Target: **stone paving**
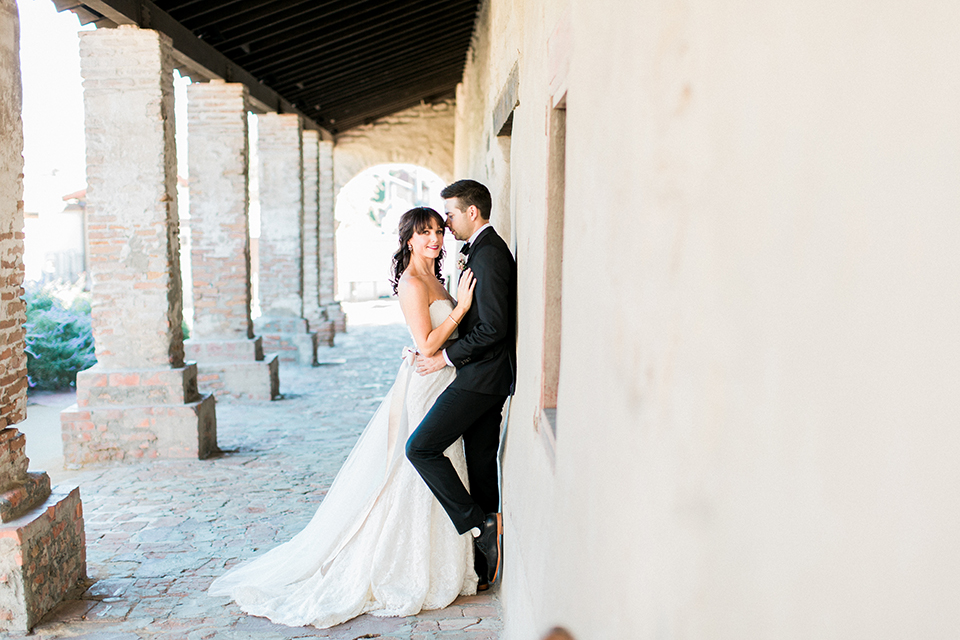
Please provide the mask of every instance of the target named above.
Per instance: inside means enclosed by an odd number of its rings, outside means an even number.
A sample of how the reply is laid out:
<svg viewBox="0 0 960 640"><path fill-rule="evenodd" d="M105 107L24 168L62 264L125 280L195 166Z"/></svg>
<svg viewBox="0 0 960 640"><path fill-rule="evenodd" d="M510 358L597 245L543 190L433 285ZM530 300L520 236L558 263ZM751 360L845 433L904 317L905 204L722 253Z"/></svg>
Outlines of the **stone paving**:
<svg viewBox="0 0 960 640"><path fill-rule="evenodd" d="M75 637L90 640L217 640L307 638L423 640L431 639L484 640L499 638L501 626L497 589L472 597L460 598L448 608L406 618L361 617L332 629L290 628L244 614L225 598L211 598L204 592L214 578L233 565L290 538L308 522L346 455L396 375L402 347L410 342L405 326L351 326L347 334L337 336L335 347L321 349L321 365L310 369L284 363L281 369L282 401L216 404L220 456L207 460L168 461L84 469L67 480L80 485L85 517L89 579L85 590L50 613L28 637L42 639Z"/></svg>

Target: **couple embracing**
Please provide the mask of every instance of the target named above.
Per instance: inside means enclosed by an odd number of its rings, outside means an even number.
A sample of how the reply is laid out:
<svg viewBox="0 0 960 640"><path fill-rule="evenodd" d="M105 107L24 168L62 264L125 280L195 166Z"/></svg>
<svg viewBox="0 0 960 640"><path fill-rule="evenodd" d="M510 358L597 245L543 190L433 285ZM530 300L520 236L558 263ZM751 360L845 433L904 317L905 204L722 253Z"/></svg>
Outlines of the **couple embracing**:
<svg viewBox="0 0 960 640"><path fill-rule="evenodd" d="M401 216L393 282L416 349L407 349L395 383L364 430L309 524L293 539L219 577L210 587L209 594L229 596L245 611L285 625L330 627L365 613L381 616L405 616L449 605L458 595L470 595L498 580L501 568L502 534L497 467L502 407L513 390L515 367L516 267L509 249L489 223L492 197L486 187L472 180L460 180L442 190L447 220L429 208L414 208ZM458 300L449 297L440 274L445 227L464 242L465 266L458 285Z"/></svg>

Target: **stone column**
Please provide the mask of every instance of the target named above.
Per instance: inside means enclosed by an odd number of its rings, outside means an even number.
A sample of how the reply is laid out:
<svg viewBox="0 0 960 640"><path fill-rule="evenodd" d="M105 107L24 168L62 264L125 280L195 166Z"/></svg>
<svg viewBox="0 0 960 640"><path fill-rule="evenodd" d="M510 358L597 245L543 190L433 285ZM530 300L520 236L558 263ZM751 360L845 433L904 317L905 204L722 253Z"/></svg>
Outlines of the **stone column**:
<svg viewBox="0 0 960 640"><path fill-rule="evenodd" d="M80 33L81 72L84 79L89 265L92 282L94 340L98 364L77 376L77 404L61 413L65 462L72 464L163 457L205 457L216 451L216 424L213 396L198 393L196 363L184 363L182 331L182 290L180 273L172 74L173 64L171 40L158 32L125 26Z"/></svg>
<svg viewBox="0 0 960 640"><path fill-rule="evenodd" d="M194 336L184 344L187 358L197 361L200 391L238 399L269 400L280 396L277 354L264 355L261 337L255 337L250 313L251 293L248 185L249 181L247 113L247 88L241 84L214 80L208 83L193 83L188 88L189 179L192 244L191 258L194 299Z"/></svg>
<svg viewBox="0 0 960 640"><path fill-rule="evenodd" d="M26 418L27 394L27 376L23 325L26 315L22 286L24 274L23 255L22 150L21 99L17 8L13 0L0 0L0 175L0 348L0 630L27 632L86 577L84 525L79 490L77 486L57 486L52 489L49 475L43 471L28 472L24 435L12 426Z"/></svg>
<svg viewBox="0 0 960 640"><path fill-rule="evenodd" d="M335 297L336 265L335 220L334 214L335 206L335 193L333 163L334 143L330 141L319 141L320 184L319 215L320 257L320 302L326 314L327 319L333 323L334 332L346 332L346 317Z"/></svg>
<svg viewBox="0 0 960 640"><path fill-rule="evenodd" d="M319 231L319 175L318 152L319 132L312 130L303 130L304 207L303 226L303 257L304 317L308 320L310 330L317 333L319 342L332 346L334 337L333 324L327 319L325 310L320 303L319 280L320 276Z"/></svg>
<svg viewBox="0 0 960 640"><path fill-rule="evenodd" d="M259 280L261 316L256 321L257 332L263 336L265 349L279 353L281 359L309 366L316 362L317 335L309 330L308 323L303 314L303 193L302 124L299 115L268 113L258 117L259 141L259 187L261 222L261 232L259 244Z"/></svg>

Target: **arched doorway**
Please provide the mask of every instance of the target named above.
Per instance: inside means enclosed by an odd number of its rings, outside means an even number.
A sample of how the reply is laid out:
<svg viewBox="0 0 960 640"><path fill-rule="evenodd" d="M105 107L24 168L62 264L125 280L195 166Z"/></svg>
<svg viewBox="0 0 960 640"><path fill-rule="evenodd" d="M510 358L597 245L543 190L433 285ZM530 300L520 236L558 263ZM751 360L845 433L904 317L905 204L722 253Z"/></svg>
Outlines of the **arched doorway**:
<svg viewBox="0 0 960 640"><path fill-rule="evenodd" d="M393 292L390 283L392 257L397 248L397 227L400 216L411 207L424 206L433 208L443 215L443 204L440 192L446 183L431 170L411 164L381 164L364 170L344 185L336 199L335 218L337 222L336 241L338 296L340 300L352 302L390 297ZM445 245L447 258L444 262L443 271L448 283L454 270L456 246L452 234L447 234Z"/></svg>

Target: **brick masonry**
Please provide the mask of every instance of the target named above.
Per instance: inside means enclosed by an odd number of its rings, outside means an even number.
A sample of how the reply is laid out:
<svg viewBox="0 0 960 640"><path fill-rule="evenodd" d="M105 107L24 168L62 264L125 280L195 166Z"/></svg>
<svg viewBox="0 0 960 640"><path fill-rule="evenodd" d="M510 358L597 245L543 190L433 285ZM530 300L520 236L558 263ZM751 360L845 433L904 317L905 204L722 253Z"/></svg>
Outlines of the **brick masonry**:
<svg viewBox="0 0 960 640"><path fill-rule="evenodd" d="M267 113L258 117L259 194L261 217L261 233L259 241L259 293L262 316L255 321L256 332L263 336L264 349L278 353L281 359L309 366L316 362L317 334L311 331L304 315L303 286L303 227L304 205L303 166L303 132L300 117L294 114Z"/></svg>
<svg viewBox="0 0 960 640"><path fill-rule="evenodd" d="M269 400L279 396L279 372L276 353L264 356L261 338L255 337L250 313L251 293L251 273L249 227L249 149L247 119L247 90L245 85L214 80L207 83L193 83L188 88L188 121L192 240L192 269L194 300L194 331L192 339L185 342L186 357L198 363L198 384L201 391L225 398L252 400Z"/></svg>
<svg viewBox="0 0 960 640"><path fill-rule="evenodd" d="M51 487L50 477L44 471L28 472L29 461L25 453L25 436L12 426L26 418L27 377L23 326L26 316L22 285L24 276L23 253L22 152L21 89L19 59L19 24L16 4L11 0L0 0L0 83L0 524L0 631L26 631L77 587L86 574L83 519L79 491L76 487Z"/></svg>
<svg viewBox="0 0 960 640"><path fill-rule="evenodd" d="M327 321L324 311L320 304L319 287L319 210L319 172L318 155L319 132L305 129L302 134L303 150L303 179L304 207L302 231L303 237L303 315L308 321L311 331L317 331L320 326Z"/></svg>
<svg viewBox="0 0 960 640"><path fill-rule="evenodd" d="M319 145L319 211L318 226L320 263L319 268L319 298L326 317L332 324L333 333L341 333L346 331L346 317L339 303L335 300L336 288L336 247L335 238L336 224L334 215L335 211L334 160L334 142L320 140Z"/></svg>
<svg viewBox="0 0 960 640"><path fill-rule="evenodd" d="M192 251L191 256L195 316L192 337L202 339L229 339L254 338L250 312L251 293L250 274L248 136L246 115L247 89L243 84L212 81L208 83L193 83L188 88L189 184Z"/></svg>
<svg viewBox="0 0 960 640"><path fill-rule="evenodd" d="M92 316L98 364L111 370L145 366L181 366L183 362L181 323L182 316L176 181L176 153L174 133L173 59L170 39L156 32L125 25L115 29L102 29L80 33L81 72L84 82L87 176L88 253L94 303Z"/></svg>
<svg viewBox="0 0 960 640"><path fill-rule="evenodd" d="M184 362L177 202L171 41L157 32L124 25L118 28L81 32L81 73L83 77L87 158L90 274L92 281L94 339L98 364L77 377L77 404L60 413L65 462L75 465L103 462L127 462L160 457L205 457L216 451L216 422L213 396L198 393L196 364Z"/></svg>

